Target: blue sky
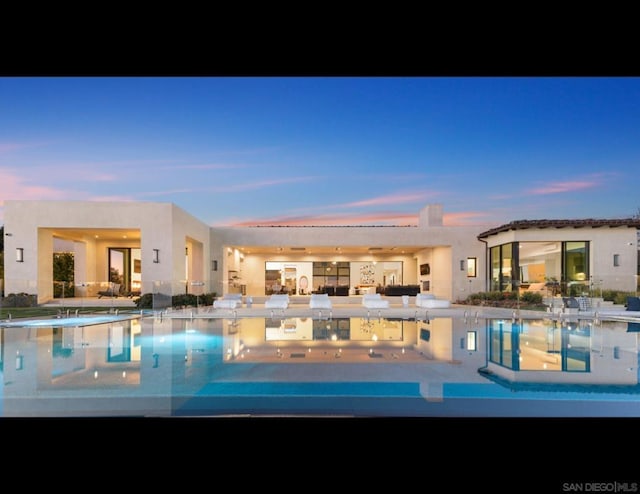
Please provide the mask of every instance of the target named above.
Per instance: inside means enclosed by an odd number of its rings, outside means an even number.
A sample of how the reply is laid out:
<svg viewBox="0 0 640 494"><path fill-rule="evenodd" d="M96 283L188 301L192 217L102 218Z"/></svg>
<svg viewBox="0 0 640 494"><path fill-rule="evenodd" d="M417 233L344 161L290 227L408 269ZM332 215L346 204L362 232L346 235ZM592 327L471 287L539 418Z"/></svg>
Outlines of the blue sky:
<svg viewBox="0 0 640 494"><path fill-rule="evenodd" d="M327 225L415 225L419 210L429 203L443 204L445 225L495 225L523 219L627 218L640 211L640 77L86 77L0 77L0 225L6 199L172 202L211 226L275 224Z"/></svg>

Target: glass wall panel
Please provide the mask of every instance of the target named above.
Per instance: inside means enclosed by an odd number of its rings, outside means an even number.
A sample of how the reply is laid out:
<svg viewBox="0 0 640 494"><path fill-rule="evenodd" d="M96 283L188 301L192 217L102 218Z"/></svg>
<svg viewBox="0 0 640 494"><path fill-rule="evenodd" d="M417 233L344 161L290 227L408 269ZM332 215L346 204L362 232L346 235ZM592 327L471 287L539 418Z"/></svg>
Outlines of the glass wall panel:
<svg viewBox="0 0 640 494"><path fill-rule="evenodd" d="M518 327L505 321L498 321L497 324L489 327L489 360L494 363L511 369L518 370L518 364L517 353L512 350L518 347L517 343L518 333Z"/></svg>
<svg viewBox="0 0 640 494"><path fill-rule="evenodd" d="M501 289L500 278L500 246L495 246L490 249L490 260L491 270L490 287L490 291L498 291Z"/></svg>
<svg viewBox="0 0 640 494"><path fill-rule="evenodd" d="M501 245L501 286L502 291L511 291L513 288L513 271L515 267L514 265L513 252L513 244L511 243Z"/></svg>
<svg viewBox="0 0 640 494"><path fill-rule="evenodd" d="M569 242L565 242L563 246L563 278L566 283L566 295L573 296L587 295L588 289L589 272L588 251L588 242L580 241L573 241Z"/></svg>

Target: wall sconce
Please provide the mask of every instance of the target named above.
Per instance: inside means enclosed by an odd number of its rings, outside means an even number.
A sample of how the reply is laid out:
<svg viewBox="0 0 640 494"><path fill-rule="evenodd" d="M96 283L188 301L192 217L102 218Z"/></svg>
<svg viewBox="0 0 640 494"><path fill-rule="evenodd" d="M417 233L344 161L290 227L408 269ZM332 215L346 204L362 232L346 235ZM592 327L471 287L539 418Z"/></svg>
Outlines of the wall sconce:
<svg viewBox="0 0 640 494"><path fill-rule="evenodd" d="M16 248L16 262L23 262L24 260L24 249L22 248Z"/></svg>
<svg viewBox="0 0 640 494"><path fill-rule="evenodd" d="M212 271L217 271L218 269L218 261L216 260L212 260Z"/></svg>
<svg viewBox="0 0 640 494"><path fill-rule="evenodd" d="M464 260L460 260L460 269L461 271L465 271L466 267L465 269L465 262Z"/></svg>
<svg viewBox="0 0 640 494"><path fill-rule="evenodd" d="M620 266L620 258L619 254L614 254L613 257L613 266L617 267Z"/></svg>
<svg viewBox="0 0 640 494"><path fill-rule="evenodd" d="M153 249L153 263L159 263L159 249Z"/></svg>

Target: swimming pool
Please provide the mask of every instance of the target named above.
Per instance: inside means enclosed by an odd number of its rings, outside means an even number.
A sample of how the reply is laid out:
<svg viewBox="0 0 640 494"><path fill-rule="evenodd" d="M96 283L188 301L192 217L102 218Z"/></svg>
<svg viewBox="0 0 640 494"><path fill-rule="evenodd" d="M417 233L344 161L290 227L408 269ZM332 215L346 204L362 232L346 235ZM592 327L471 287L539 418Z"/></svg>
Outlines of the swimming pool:
<svg viewBox="0 0 640 494"><path fill-rule="evenodd" d="M64 317L53 319L49 318L35 319L23 319L0 321L0 328L20 327L24 328L37 327L65 327L86 326L109 323L143 317L143 313L127 313L121 314L117 313L99 314L91 314L80 316L68 317Z"/></svg>
<svg viewBox="0 0 640 494"><path fill-rule="evenodd" d="M329 416L371 417L640 417L640 391L638 383L638 333L634 322L544 318L527 320L448 317L421 318L347 317L264 317L170 318L151 315L130 317L105 320L53 320L1 327L2 380L1 415L5 417L124 417Z"/></svg>

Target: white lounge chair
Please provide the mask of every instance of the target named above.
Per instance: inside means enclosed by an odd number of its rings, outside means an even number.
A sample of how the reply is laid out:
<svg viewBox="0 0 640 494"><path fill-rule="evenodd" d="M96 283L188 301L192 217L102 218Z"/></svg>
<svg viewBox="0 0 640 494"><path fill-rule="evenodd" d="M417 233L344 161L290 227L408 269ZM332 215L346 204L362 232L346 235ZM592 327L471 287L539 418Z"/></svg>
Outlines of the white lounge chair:
<svg viewBox="0 0 640 494"><path fill-rule="evenodd" d="M425 307L424 303L428 300L432 300L436 298L434 294L428 293L418 293L415 298L415 303L416 307Z"/></svg>
<svg viewBox="0 0 640 494"><path fill-rule="evenodd" d="M309 309L332 309L332 303L330 298L328 294L311 294L309 304Z"/></svg>
<svg viewBox="0 0 640 494"><path fill-rule="evenodd" d="M288 308L289 302L289 294L272 294L265 302L265 308L284 309Z"/></svg>
<svg viewBox="0 0 640 494"><path fill-rule="evenodd" d="M225 309L234 309L242 305L242 294L226 294L221 298L214 301L213 305L214 309L224 308Z"/></svg>
<svg viewBox="0 0 640 494"><path fill-rule="evenodd" d="M373 294L364 294L362 297L362 305L367 308L374 309L389 308L389 301L382 298L380 293Z"/></svg>
<svg viewBox="0 0 640 494"><path fill-rule="evenodd" d="M450 301L445 299L438 299L432 294L423 294L421 293L416 295L415 303L417 307L430 309L433 308L450 308Z"/></svg>

